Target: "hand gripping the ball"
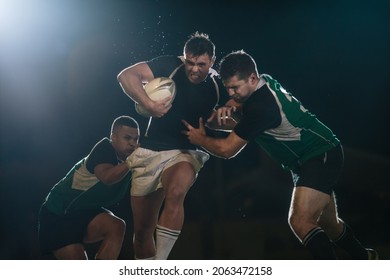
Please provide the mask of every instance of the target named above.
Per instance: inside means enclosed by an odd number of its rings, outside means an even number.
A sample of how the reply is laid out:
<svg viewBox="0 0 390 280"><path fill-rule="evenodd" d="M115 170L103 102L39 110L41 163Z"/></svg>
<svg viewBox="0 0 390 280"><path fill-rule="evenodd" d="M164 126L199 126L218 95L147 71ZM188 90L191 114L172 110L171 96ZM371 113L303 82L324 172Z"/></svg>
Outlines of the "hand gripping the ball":
<svg viewBox="0 0 390 280"><path fill-rule="evenodd" d="M164 77L160 77L152 80L144 86L145 91L149 98L154 101L153 106L153 110L147 109L140 104L136 103L135 108L137 113L145 117L152 117L150 116L160 117L164 115L171 107L173 101L176 94L176 87L175 83L172 79Z"/></svg>

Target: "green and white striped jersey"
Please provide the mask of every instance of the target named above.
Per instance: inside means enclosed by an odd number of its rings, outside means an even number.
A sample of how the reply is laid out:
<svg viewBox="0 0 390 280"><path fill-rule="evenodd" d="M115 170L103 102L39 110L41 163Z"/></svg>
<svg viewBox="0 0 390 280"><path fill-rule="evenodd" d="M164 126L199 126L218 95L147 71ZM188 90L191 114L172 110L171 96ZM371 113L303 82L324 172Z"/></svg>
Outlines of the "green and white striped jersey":
<svg viewBox="0 0 390 280"><path fill-rule="evenodd" d="M47 196L44 203L50 211L58 215L62 215L76 211L96 209L102 207L108 207L113 205L121 200L129 189L132 176L130 171L121 181L109 186L102 183L87 167L88 161L94 162L90 169L93 169L97 164L104 163L110 163L114 165L119 163L115 151L108 138L104 138L94 146L90 154L82 159L77 163L73 167L51 190Z"/></svg>
<svg viewBox="0 0 390 280"><path fill-rule="evenodd" d="M269 156L281 164L284 169L294 169L309 159L333 148L340 144L340 142L334 133L313 114L308 111L293 95L285 90L278 81L266 74L262 74L260 79L264 84L247 99L244 104L241 121L237 125L234 130L238 136L248 141L254 141L267 152Z"/></svg>

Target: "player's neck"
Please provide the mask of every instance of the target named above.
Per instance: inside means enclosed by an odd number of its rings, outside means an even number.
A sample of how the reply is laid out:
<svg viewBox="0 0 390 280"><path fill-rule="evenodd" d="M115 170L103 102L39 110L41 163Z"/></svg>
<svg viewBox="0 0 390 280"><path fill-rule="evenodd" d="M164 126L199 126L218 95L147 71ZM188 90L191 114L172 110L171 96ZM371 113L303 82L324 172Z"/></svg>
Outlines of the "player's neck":
<svg viewBox="0 0 390 280"><path fill-rule="evenodd" d="M256 85L255 91L256 91L262 87L266 82L265 79L264 80L261 76L258 80L257 87Z"/></svg>

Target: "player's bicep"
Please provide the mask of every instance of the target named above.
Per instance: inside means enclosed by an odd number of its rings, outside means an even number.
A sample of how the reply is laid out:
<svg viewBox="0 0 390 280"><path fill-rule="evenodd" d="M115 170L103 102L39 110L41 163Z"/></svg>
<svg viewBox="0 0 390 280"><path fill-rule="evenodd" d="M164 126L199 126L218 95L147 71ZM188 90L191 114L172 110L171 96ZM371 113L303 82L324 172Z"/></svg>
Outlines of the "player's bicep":
<svg viewBox="0 0 390 280"><path fill-rule="evenodd" d="M152 71L149 66L146 62L142 62L135 64L125 69L121 72L118 75L118 81L123 85L125 85L134 81L134 79L135 79L144 83L148 82L154 78L153 72Z"/></svg>

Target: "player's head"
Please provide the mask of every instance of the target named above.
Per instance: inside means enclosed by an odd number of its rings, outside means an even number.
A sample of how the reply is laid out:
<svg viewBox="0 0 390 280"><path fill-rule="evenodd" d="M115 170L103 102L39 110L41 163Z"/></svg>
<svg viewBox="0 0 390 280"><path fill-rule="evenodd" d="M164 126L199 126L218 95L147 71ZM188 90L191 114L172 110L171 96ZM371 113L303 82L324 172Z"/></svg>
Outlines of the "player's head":
<svg viewBox="0 0 390 280"><path fill-rule="evenodd" d="M185 57L188 53L189 54L193 56L198 56L206 54L211 58L215 57L215 47L214 43L210 40L208 35L204 33L203 33L198 32L198 31L192 34L191 34L189 38L184 45L183 54Z"/></svg>
<svg viewBox="0 0 390 280"><path fill-rule="evenodd" d="M224 85L226 88L230 96L238 102L244 102L256 89L259 80L259 76L257 68L256 63L252 57L243 50L239 50L231 53L222 58L220 65L219 72Z"/></svg>
<svg viewBox="0 0 390 280"><path fill-rule="evenodd" d="M219 71L222 80L225 80L234 76L238 76L239 79L246 79L250 77L250 75L254 74L258 77L258 72L256 63L252 57L243 50L242 50L232 52L221 59Z"/></svg>
<svg viewBox="0 0 390 280"><path fill-rule="evenodd" d="M183 50L185 70L187 76L190 82L197 84L203 81L207 77L209 70L213 65L215 61L215 47L214 43L210 40L208 35L204 33L194 32L186 42Z"/></svg>
<svg viewBox="0 0 390 280"><path fill-rule="evenodd" d="M139 126L136 120L128 116L118 116L113 122L111 128L111 132L110 136L111 142L118 156L121 160L125 160L139 145L139 137L140 133L139 130Z"/></svg>

